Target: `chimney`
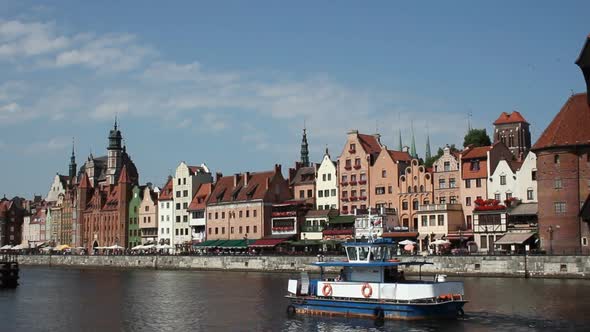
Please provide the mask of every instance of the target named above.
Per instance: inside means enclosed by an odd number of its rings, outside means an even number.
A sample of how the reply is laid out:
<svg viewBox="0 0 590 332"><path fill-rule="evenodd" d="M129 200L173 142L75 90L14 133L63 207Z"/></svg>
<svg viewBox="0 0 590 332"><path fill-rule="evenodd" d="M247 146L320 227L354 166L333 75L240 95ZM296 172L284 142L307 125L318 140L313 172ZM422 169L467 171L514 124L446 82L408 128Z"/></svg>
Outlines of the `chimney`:
<svg viewBox="0 0 590 332"><path fill-rule="evenodd" d="M244 177L244 187L247 187L250 179L251 177L250 172L245 172Z"/></svg>
<svg viewBox="0 0 590 332"><path fill-rule="evenodd" d="M266 185L265 189L268 190L270 186L270 177L266 177L265 185Z"/></svg>
<svg viewBox="0 0 590 332"><path fill-rule="evenodd" d="M221 181L220 180L223 176L224 175L220 172L216 172L216 176L215 181L217 182Z"/></svg>
<svg viewBox="0 0 590 332"><path fill-rule="evenodd" d="M379 144L381 144L380 137L381 139L381 135L378 133L377 133L373 135L377 140Z"/></svg>
<svg viewBox="0 0 590 332"><path fill-rule="evenodd" d="M289 173L288 180L290 184L293 180L296 174L296 169L294 168L289 168Z"/></svg>
<svg viewBox="0 0 590 332"><path fill-rule="evenodd" d="M275 164L275 165L274 169L275 173L279 173L283 172L281 170L281 165L279 164Z"/></svg>
<svg viewBox="0 0 590 332"><path fill-rule="evenodd" d="M590 35L588 35L586 39L585 43L577 60L576 59L576 63L582 71L586 83L587 102L590 107L590 99L588 99L590 95Z"/></svg>
<svg viewBox="0 0 590 332"><path fill-rule="evenodd" d="M240 179L240 175L241 174L238 173L234 174L233 179L233 186L236 187Z"/></svg>

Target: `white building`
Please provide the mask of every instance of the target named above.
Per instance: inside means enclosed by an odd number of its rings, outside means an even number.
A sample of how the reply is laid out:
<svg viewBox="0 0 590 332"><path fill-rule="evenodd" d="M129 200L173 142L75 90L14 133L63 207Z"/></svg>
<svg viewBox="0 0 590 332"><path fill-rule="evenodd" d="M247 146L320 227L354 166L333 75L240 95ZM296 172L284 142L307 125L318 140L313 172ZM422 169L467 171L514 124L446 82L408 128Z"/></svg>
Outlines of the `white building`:
<svg viewBox="0 0 590 332"><path fill-rule="evenodd" d="M158 201L158 244L174 244L174 233L173 228L174 224L173 187L172 183L173 179L170 178L159 194Z"/></svg>
<svg viewBox="0 0 590 332"><path fill-rule="evenodd" d="M45 201L50 202L56 202L58 199L59 194L65 194L65 187L67 186L67 182L69 181L67 176L59 175L61 174L56 174L52 183L49 191L45 199Z"/></svg>
<svg viewBox="0 0 590 332"><path fill-rule="evenodd" d="M201 166L188 166L185 162L181 162L177 168L173 181L174 221L173 225L174 233L174 238L173 245L181 245L192 241L192 236L191 227L189 223L189 214L188 207L201 184L213 182L213 178L209 170L205 164L201 164Z"/></svg>
<svg viewBox="0 0 590 332"><path fill-rule="evenodd" d="M516 179L516 173L521 163L514 161L500 160L494 172L489 176L487 188L487 197L502 202L516 196L515 194L517 182Z"/></svg>
<svg viewBox="0 0 590 332"><path fill-rule="evenodd" d="M536 178L537 168L537 156L533 152L529 152L520 168L516 173L516 183L515 196L520 199L522 203L533 203L537 202L537 182Z"/></svg>
<svg viewBox="0 0 590 332"><path fill-rule="evenodd" d="M339 209L339 199L337 170L336 165L331 159L327 149L317 172L316 187L316 207L318 210L327 209ZM328 196L324 195L329 192Z"/></svg>

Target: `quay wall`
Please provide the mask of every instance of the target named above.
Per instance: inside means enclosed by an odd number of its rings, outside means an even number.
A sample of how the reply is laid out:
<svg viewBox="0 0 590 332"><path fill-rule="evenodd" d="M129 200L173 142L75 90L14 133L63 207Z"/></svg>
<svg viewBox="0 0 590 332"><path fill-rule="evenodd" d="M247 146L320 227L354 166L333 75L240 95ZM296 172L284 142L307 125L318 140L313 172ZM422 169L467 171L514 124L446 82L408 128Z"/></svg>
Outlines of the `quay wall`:
<svg viewBox="0 0 590 332"><path fill-rule="evenodd" d="M198 270L224 270L247 271L283 272L296 272L301 271L318 272L317 268L307 265L318 260L313 256L87 256L65 255L23 255L18 258L19 264L27 266L45 266L83 268L126 268ZM424 261L432 263L421 267L421 272L417 265L406 268L407 273L440 274L445 274L449 276L486 276L564 278L585 278L590 279L590 256L431 256L425 257L409 256L401 257L401 261ZM326 257L325 260L343 260L343 257ZM339 269L332 269L327 272L335 272Z"/></svg>

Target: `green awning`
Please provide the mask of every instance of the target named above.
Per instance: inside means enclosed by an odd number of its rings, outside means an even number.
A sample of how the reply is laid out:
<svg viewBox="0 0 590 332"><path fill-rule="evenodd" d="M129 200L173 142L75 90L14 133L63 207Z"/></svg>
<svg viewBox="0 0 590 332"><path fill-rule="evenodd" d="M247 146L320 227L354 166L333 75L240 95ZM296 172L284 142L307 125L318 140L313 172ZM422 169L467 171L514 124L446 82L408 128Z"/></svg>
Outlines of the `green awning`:
<svg viewBox="0 0 590 332"><path fill-rule="evenodd" d="M219 240L208 240L192 245L195 247L215 247L216 244L223 241Z"/></svg>
<svg viewBox="0 0 590 332"><path fill-rule="evenodd" d="M327 222L330 224L354 224L355 220L355 216L338 216L333 218L332 218Z"/></svg>

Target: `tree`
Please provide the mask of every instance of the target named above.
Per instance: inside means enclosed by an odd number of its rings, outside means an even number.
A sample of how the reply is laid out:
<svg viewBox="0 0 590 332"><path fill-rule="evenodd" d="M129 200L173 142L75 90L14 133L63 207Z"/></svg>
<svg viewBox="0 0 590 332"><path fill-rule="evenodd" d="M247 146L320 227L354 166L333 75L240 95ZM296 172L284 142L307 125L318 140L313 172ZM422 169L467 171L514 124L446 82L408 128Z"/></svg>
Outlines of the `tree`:
<svg viewBox="0 0 590 332"><path fill-rule="evenodd" d="M426 159L424 164L426 168L428 168L432 167L433 163L441 157L444 153L444 151L442 147L439 147L436 155L434 155L430 158ZM451 152L457 152L458 150L455 145L456 144L453 144L449 147Z"/></svg>
<svg viewBox="0 0 590 332"><path fill-rule="evenodd" d="M475 147L487 146L491 145L491 141L490 138L487 134L486 129L471 129L465 136L463 146L466 147L470 145L472 145Z"/></svg>

